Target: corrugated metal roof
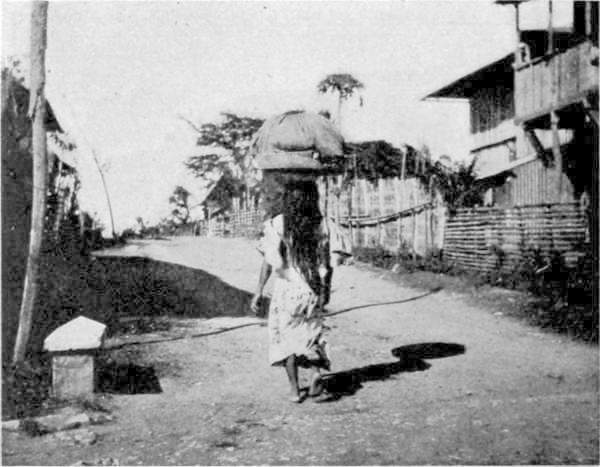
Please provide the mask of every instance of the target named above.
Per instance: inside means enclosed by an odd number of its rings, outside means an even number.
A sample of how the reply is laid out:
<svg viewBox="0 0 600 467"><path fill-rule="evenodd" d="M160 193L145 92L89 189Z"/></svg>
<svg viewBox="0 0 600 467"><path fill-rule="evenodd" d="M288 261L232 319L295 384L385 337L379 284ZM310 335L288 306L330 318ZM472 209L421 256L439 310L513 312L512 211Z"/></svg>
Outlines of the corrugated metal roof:
<svg viewBox="0 0 600 467"><path fill-rule="evenodd" d="M482 174L477 176L477 180L482 180L496 176L504 172L509 172L513 169L521 165L528 163L537 159L537 156L525 157L527 158L518 159L508 164L486 172Z"/></svg>
<svg viewBox="0 0 600 467"><path fill-rule="evenodd" d="M490 83L498 84L501 82L513 86L513 70L512 66L514 59L514 52L511 52L498 59L464 76L441 88L426 95L423 99L436 98L468 98L472 95L472 91Z"/></svg>

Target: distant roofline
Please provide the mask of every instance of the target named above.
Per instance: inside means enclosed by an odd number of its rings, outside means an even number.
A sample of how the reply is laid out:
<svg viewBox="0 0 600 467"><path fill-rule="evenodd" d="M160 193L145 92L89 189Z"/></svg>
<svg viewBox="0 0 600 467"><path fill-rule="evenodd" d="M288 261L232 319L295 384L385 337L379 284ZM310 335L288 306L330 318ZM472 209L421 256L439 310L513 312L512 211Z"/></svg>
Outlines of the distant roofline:
<svg viewBox="0 0 600 467"><path fill-rule="evenodd" d="M494 3L500 5L512 5L516 4L518 5L526 2L530 0L494 0Z"/></svg>

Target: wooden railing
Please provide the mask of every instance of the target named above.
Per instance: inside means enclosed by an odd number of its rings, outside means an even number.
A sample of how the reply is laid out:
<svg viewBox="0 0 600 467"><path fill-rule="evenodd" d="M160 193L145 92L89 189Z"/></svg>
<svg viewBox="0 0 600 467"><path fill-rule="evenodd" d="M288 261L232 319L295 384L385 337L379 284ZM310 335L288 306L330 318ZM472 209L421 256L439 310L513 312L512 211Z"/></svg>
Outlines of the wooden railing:
<svg viewBox="0 0 600 467"><path fill-rule="evenodd" d="M598 49L589 40L565 51L548 56L540 57L521 64L517 64L515 68L515 120L519 123L531 120L550 112L580 101L588 93L598 89L598 67L592 64L593 57L598 54Z"/></svg>

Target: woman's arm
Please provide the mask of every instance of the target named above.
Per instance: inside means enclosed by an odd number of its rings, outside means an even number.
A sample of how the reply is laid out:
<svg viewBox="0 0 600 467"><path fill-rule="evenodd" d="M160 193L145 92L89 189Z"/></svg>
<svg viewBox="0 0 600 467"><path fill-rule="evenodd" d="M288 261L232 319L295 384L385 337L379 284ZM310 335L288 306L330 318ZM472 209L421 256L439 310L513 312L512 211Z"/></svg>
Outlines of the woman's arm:
<svg viewBox="0 0 600 467"><path fill-rule="evenodd" d="M257 287L256 292L252 299L250 306L252 312L256 314L260 312L259 303L265 285L271 274L272 270L272 266L266 262L268 261L263 261L260 273Z"/></svg>

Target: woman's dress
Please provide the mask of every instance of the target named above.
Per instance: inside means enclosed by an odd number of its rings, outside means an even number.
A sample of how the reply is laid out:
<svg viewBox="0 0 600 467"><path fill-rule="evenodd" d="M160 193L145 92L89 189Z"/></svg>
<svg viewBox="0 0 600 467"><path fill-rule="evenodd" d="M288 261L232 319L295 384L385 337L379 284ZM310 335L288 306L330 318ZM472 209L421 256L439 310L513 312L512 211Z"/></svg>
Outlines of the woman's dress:
<svg viewBox="0 0 600 467"><path fill-rule="evenodd" d="M318 306L318 296L311 288L299 270L282 256L283 228L283 216L279 215L264 222L264 234L259 247L266 261L272 268L274 275L273 291L269 308L268 326L269 334L269 361L271 365L282 365L288 357L295 354L301 360L298 362L329 368L325 335L326 328L322 313ZM323 248L328 248L325 237L321 243Z"/></svg>

